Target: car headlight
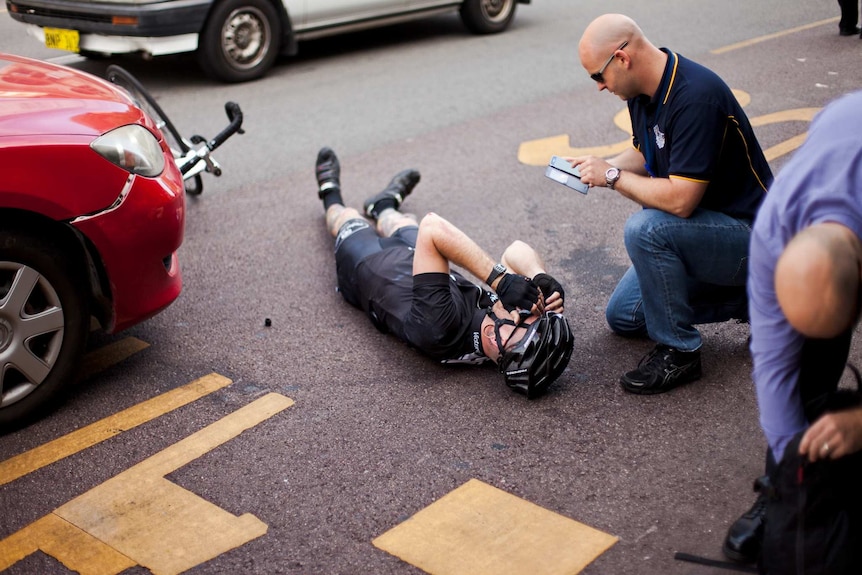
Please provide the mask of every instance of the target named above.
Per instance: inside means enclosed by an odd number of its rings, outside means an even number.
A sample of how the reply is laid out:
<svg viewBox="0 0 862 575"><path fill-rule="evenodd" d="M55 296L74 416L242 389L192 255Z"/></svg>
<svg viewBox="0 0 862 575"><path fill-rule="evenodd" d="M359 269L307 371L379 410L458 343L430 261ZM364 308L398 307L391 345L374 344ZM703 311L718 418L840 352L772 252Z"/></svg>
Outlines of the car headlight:
<svg viewBox="0 0 862 575"><path fill-rule="evenodd" d="M123 169L135 174L150 177L158 176L164 170L165 164L163 152L155 136L148 130L141 125L131 124L110 131L95 139L91 144L91 148L109 161Z"/></svg>

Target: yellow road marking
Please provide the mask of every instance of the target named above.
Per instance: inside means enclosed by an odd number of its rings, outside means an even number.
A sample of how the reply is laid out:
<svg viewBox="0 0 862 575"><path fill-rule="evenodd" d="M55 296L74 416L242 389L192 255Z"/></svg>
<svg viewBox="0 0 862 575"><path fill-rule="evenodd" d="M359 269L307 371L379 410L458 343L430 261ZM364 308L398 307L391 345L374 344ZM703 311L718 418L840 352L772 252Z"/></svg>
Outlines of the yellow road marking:
<svg viewBox="0 0 862 575"><path fill-rule="evenodd" d="M293 400L276 393L270 393L112 478L0 542L0 570L5 569L39 549L82 575L115 575L134 565L145 567L157 575L169 575L180 573L265 534L268 526L249 513L237 517L165 479L165 475L181 467L294 404Z"/></svg>
<svg viewBox="0 0 862 575"><path fill-rule="evenodd" d="M74 454L121 433L194 401L230 384L231 380L213 372L188 384L155 397L40 446L4 461L0 462L0 485L6 484L36 470Z"/></svg>
<svg viewBox="0 0 862 575"><path fill-rule="evenodd" d="M49 514L0 542L0 569L5 569L41 549L46 554L56 558L62 557L62 563L70 570L89 575L114 575L135 566L135 562L56 515Z"/></svg>
<svg viewBox="0 0 862 575"><path fill-rule="evenodd" d="M84 357L81 369L81 378L84 379L115 364L148 347L148 343L133 337L127 337L119 341L114 342L89 353Z"/></svg>
<svg viewBox="0 0 862 575"><path fill-rule="evenodd" d="M792 34L798 32L832 23L836 23L840 21L840 16L831 18L793 28L779 32L758 37L709 51L710 53L718 55L734 50L746 47L776 38Z"/></svg>
<svg viewBox="0 0 862 575"><path fill-rule="evenodd" d="M570 135L564 134L523 142L519 147L517 160L526 165L545 166L552 155L567 157L589 155L607 158L619 154L632 145L631 139L632 131L628 109L624 108L614 115L613 123L616 127L627 134L627 138L614 144L579 148L570 146ZM799 121L810 122L820 109L815 107L785 110L750 118L751 126L756 127L785 122ZM791 138L763 151L767 161L772 161L798 148L806 138L807 132ZM743 107L750 102L750 94L734 88L733 93Z"/></svg>
<svg viewBox="0 0 862 575"><path fill-rule="evenodd" d="M807 132L789 139L777 145L764 150L764 154L767 160L770 161L789 153L801 146L807 136Z"/></svg>
<svg viewBox="0 0 862 575"><path fill-rule="evenodd" d="M576 575L616 542L617 538L521 499L473 478L466 483L372 541L375 546L432 575L470 575L483 574L506 575Z"/></svg>

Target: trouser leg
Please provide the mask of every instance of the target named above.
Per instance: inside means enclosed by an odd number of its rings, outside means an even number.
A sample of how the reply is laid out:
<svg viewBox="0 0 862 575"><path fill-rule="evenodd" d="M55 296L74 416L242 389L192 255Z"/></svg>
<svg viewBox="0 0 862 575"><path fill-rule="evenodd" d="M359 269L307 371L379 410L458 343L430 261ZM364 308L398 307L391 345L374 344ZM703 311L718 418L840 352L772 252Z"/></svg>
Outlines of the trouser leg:
<svg viewBox="0 0 862 575"><path fill-rule="evenodd" d="M694 351L700 348L702 338L693 324L702 320L692 305L691 297L692 285L698 282L718 286L744 286L747 272L747 259L750 236L750 224L721 213L698 209L688 218L681 218L656 209L645 209L630 216L625 228L625 242L639 285L646 328L651 339L681 351ZM616 291L611 303L633 298L627 293L625 298L617 298ZM631 284L631 278L623 277Z"/></svg>
<svg viewBox="0 0 862 575"><path fill-rule="evenodd" d="M855 28L858 22L858 0L837 0L840 7L841 17L839 24L840 29L845 30L849 30Z"/></svg>

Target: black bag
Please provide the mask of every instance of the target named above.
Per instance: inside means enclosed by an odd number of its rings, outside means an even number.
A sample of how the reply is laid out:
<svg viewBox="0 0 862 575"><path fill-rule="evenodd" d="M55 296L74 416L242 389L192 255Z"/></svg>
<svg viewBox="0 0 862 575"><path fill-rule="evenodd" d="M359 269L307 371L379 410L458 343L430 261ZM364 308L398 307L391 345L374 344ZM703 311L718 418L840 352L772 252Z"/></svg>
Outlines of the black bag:
<svg viewBox="0 0 862 575"><path fill-rule="evenodd" d="M811 463L797 452L802 436L800 432L785 449L784 456L771 477L771 485L767 490L768 499L763 544L759 567L760 573L766 575L862 575L862 451L834 460L823 460ZM824 398L820 413L839 411L851 407L862 405L862 393L840 390ZM862 387L859 372L851 366L858 383Z"/></svg>

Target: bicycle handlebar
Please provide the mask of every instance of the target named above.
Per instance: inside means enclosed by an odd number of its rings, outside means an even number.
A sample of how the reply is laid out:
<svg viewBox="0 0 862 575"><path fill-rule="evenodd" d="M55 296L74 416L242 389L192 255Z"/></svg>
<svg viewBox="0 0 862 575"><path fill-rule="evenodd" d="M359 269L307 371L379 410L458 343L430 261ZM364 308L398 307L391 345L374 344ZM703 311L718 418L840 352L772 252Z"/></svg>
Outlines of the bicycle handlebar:
<svg viewBox="0 0 862 575"><path fill-rule="evenodd" d="M217 148L235 133L243 134L244 132L241 127L243 122L243 114L238 104L231 101L225 102L225 111L230 122L228 126L207 143L207 148L211 151Z"/></svg>

